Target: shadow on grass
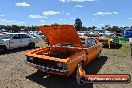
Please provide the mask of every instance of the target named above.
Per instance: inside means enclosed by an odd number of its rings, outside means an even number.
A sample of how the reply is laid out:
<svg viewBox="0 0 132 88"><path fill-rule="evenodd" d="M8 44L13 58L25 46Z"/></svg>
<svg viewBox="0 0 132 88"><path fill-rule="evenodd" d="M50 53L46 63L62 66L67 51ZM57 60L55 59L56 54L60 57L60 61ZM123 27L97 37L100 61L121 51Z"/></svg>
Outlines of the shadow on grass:
<svg viewBox="0 0 132 88"><path fill-rule="evenodd" d="M93 84L78 85L76 81L76 79L69 77L60 76L54 75L48 75L45 73L36 72L26 77L26 79L28 79L34 82L47 88L93 88ZM105 56L101 56L101 59L97 59L93 61L87 66L86 65L85 71L86 69L86 73L91 74L97 74L102 67L104 65L108 58Z"/></svg>
<svg viewBox="0 0 132 88"><path fill-rule="evenodd" d="M102 67L104 65L108 58L107 56L101 56L100 59L96 59L94 60L86 66L85 70L86 72L86 74L91 75L97 74Z"/></svg>
<svg viewBox="0 0 132 88"><path fill-rule="evenodd" d="M7 54L20 52L30 50L35 49L40 47L31 48L27 47L20 47L22 48L17 48L4 51L6 52L1 52L0 55L4 55Z"/></svg>

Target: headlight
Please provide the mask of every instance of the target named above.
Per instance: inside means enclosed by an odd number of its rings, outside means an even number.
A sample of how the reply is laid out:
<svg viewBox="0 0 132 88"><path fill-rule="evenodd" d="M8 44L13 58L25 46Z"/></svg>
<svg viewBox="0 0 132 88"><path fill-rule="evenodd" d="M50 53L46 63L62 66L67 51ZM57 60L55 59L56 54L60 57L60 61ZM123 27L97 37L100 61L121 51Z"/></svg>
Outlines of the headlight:
<svg viewBox="0 0 132 88"><path fill-rule="evenodd" d="M68 70L68 64L66 62L64 65L64 69L67 70Z"/></svg>
<svg viewBox="0 0 132 88"><path fill-rule="evenodd" d="M64 65L62 63L58 62L57 65L58 67L62 67Z"/></svg>

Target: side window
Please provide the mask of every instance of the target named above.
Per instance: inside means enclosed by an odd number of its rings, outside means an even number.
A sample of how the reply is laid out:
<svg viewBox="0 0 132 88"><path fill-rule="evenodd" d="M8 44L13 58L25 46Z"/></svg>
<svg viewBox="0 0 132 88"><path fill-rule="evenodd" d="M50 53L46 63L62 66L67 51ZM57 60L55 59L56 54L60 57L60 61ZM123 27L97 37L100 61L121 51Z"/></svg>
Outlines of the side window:
<svg viewBox="0 0 132 88"><path fill-rule="evenodd" d="M21 38L29 38L31 37L25 34L20 35L23 37Z"/></svg>
<svg viewBox="0 0 132 88"><path fill-rule="evenodd" d="M89 38L88 40L87 47L90 47L96 45L95 39L93 38Z"/></svg>
<svg viewBox="0 0 132 88"><path fill-rule="evenodd" d="M21 38L20 34L17 34L13 35L12 39L21 39Z"/></svg>

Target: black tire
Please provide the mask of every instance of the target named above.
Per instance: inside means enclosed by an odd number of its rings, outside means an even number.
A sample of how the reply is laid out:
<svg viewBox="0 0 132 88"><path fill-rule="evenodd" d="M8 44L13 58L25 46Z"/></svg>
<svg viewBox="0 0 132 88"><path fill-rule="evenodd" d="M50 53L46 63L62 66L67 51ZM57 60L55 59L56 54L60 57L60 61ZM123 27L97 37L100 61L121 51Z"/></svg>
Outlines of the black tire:
<svg viewBox="0 0 132 88"><path fill-rule="evenodd" d="M32 42L27 45L31 48L34 48L35 47L35 43L33 42Z"/></svg>
<svg viewBox="0 0 132 88"><path fill-rule="evenodd" d="M117 48L118 46L118 44L116 42L114 45L114 48Z"/></svg>
<svg viewBox="0 0 132 88"><path fill-rule="evenodd" d="M38 69L36 73L41 77L45 77L43 76L47 75L47 73L42 71Z"/></svg>
<svg viewBox="0 0 132 88"><path fill-rule="evenodd" d="M5 52L7 48L4 46L0 46L0 52Z"/></svg>
<svg viewBox="0 0 132 88"><path fill-rule="evenodd" d="M71 77L76 78L77 72L78 69L80 65L81 65L84 70L84 64L85 63L81 62L79 63L78 63L74 71L71 75Z"/></svg>

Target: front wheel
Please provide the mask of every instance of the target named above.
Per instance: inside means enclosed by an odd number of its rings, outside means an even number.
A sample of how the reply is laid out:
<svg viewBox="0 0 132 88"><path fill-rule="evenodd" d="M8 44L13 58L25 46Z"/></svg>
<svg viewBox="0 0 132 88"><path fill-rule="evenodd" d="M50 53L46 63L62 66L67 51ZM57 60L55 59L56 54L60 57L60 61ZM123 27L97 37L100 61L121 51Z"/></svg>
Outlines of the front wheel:
<svg viewBox="0 0 132 88"><path fill-rule="evenodd" d="M81 63L78 63L73 73L72 73L71 77L76 78L77 72L77 71L81 65L82 68L84 68L84 63L80 62Z"/></svg>
<svg viewBox="0 0 132 88"><path fill-rule="evenodd" d="M35 47L35 43L32 42L27 45L31 48L34 48Z"/></svg>

